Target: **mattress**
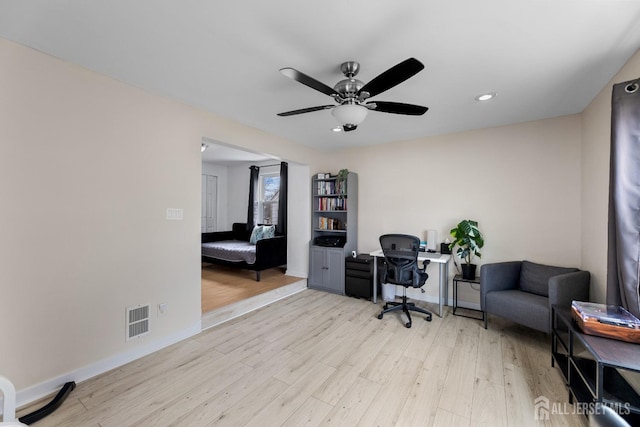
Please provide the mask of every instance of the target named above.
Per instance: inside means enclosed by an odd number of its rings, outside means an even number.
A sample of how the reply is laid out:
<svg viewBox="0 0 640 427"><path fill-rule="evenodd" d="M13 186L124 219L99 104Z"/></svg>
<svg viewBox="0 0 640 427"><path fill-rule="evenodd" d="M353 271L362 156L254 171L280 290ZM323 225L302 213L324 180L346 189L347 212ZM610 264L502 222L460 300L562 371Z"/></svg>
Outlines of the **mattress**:
<svg viewBox="0 0 640 427"><path fill-rule="evenodd" d="M256 260L256 245L253 245L246 241L234 240L227 241L223 241L202 243L202 255L205 256L231 262L245 262L248 264L254 264Z"/></svg>

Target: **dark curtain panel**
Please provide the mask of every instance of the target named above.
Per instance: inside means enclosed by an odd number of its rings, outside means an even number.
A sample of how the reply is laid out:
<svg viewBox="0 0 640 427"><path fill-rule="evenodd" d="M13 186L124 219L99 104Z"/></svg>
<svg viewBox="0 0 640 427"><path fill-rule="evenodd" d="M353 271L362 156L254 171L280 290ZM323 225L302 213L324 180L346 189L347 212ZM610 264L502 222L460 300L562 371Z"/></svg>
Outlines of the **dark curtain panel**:
<svg viewBox="0 0 640 427"><path fill-rule="evenodd" d="M608 247L607 304L621 305L640 318L639 277L640 243L640 80L627 82L614 85L612 99L612 125L611 138Z"/></svg>
<svg viewBox="0 0 640 427"><path fill-rule="evenodd" d="M260 170L258 166L251 166L250 169L249 197L248 201L247 222L247 230L251 231L255 225L255 218L254 214L255 210L255 197L257 189L258 189L259 171Z"/></svg>
<svg viewBox="0 0 640 427"><path fill-rule="evenodd" d="M282 235L286 235L287 229L287 221L288 177L288 164L285 162L281 162L280 171L280 184L278 206L278 223L276 226L276 232Z"/></svg>

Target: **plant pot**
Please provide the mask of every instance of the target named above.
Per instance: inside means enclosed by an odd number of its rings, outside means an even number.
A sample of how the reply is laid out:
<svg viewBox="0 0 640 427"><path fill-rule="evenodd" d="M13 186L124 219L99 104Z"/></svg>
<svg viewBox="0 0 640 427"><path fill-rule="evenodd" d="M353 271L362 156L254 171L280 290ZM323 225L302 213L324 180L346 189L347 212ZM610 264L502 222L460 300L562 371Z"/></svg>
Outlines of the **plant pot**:
<svg viewBox="0 0 640 427"><path fill-rule="evenodd" d="M470 280L471 280L475 279L476 275L476 269L477 265L475 264L463 264L461 265L462 269L462 273L463 279Z"/></svg>

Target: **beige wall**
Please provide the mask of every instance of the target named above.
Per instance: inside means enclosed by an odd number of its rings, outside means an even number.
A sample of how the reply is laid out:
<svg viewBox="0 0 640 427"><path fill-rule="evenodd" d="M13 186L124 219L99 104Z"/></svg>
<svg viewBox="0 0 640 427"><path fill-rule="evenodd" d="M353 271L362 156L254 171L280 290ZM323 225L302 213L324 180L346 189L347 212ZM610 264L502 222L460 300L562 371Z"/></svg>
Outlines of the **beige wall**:
<svg viewBox="0 0 640 427"><path fill-rule="evenodd" d="M533 261L558 265L579 266L581 238L580 217L580 117L575 115L560 118L356 149L347 150L335 156L345 160L346 167L359 173L359 252L367 252L378 248L378 235L391 232L403 232L418 235L425 240L428 228L437 230L439 243L449 236L449 231L461 219L470 218L478 221L486 240L481 259L474 259L478 264L505 260L528 259ZM479 304L478 292L462 292L460 298ZM428 294L436 294L437 269L431 267L434 275Z"/></svg>
<svg viewBox="0 0 640 427"><path fill-rule="evenodd" d="M304 146L294 144L166 98L155 96L0 38L0 197L2 201L0 249L0 324L3 332L0 353L0 374L7 376L18 387L20 402L54 390L66 380L80 380L200 331L200 209L201 139L206 137L304 164L323 156ZM139 304L151 304L151 333L142 339L125 342L125 308ZM290 214L294 230L302 241L309 241L308 210ZM166 208L183 208L184 221L166 221ZM306 266L306 254L291 253L291 265ZM290 195L291 203L309 202L308 192ZM168 303L168 312L160 316L156 310L158 303ZM308 183L308 167L297 168L307 174L302 179Z"/></svg>
<svg viewBox="0 0 640 427"><path fill-rule="evenodd" d="M606 295L608 199L611 118L611 100L613 84L640 78L640 52L639 50L604 88L585 110L582 115L582 142L583 146L581 187L582 195L582 202L581 206L583 243L582 248L582 265L592 273L591 284L591 300L604 303Z"/></svg>

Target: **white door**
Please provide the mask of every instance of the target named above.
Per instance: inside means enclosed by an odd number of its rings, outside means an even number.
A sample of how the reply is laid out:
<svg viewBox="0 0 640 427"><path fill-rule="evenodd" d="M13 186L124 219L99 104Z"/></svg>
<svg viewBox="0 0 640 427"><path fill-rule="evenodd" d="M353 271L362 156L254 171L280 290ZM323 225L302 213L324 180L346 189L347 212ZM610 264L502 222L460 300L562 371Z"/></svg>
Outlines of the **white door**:
<svg viewBox="0 0 640 427"><path fill-rule="evenodd" d="M202 175L202 206L201 229L202 232L212 232L217 231L217 177L210 175Z"/></svg>
<svg viewBox="0 0 640 427"><path fill-rule="evenodd" d="M201 231L202 233L206 232L207 222L206 217L207 219L206 211L207 213L207 191L206 187L207 183L207 175L202 174L201 177Z"/></svg>

